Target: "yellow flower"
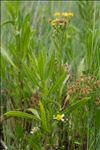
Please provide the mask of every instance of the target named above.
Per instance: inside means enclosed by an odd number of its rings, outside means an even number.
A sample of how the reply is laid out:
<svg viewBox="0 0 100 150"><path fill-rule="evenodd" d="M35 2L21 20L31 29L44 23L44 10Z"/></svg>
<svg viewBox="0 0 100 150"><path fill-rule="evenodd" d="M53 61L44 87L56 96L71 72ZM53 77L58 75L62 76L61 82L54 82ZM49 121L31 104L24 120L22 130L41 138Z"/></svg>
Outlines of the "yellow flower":
<svg viewBox="0 0 100 150"><path fill-rule="evenodd" d="M60 115L61 114L57 114L55 118L53 118L59 121L64 121L64 114Z"/></svg>
<svg viewBox="0 0 100 150"><path fill-rule="evenodd" d="M70 12L69 11L69 16L74 16L74 13Z"/></svg>
<svg viewBox="0 0 100 150"><path fill-rule="evenodd" d="M64 17L71 17L75 15L71 12L63 12L62 15Z"/></svg>
<svg viewBox="0 0 100 150"><path fill-rule="evenodd" d="M54 16L59 17L61 15L60 12L56 12L55 11Z"/></svg>

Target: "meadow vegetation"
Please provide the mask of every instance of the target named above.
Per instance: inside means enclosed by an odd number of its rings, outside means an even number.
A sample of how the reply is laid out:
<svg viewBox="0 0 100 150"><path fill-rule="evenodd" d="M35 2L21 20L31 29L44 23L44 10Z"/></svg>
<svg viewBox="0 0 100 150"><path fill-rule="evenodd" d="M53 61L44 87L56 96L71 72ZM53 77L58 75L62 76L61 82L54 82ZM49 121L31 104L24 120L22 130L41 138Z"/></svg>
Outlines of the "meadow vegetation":
<svg viewBox="0 0 100 150"><path fill-rule="evenodd" d="M0 124L2 128L2 139L9 150L100 150L100 1L83 1L2 1L1 4L1 75L1 119Z"/></svg>

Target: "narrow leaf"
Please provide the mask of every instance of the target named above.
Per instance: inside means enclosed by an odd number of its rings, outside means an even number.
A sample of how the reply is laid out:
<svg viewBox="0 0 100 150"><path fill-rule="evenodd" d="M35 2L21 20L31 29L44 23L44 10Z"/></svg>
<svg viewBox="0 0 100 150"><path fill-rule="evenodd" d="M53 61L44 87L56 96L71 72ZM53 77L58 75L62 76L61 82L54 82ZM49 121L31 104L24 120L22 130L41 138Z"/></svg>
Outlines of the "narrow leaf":
<svg viewBox="0 0 100 150"><path fill-rule="evenodd" d="M37 110L29 108L28 111L32 112L39 120L40 118L40 117Z"/></svg>
<svg viewBox="0 0 100 150"><path fill-rule="evenodd" d="M9 55L4 48L1 47L1 54L12 66L16 69L18 69L16 65L14 63Z"/></svg>
<svg viewBox="0 0 100 150"><path fill-rule="evenodd" d="M10 112L6 112L4 115L4 116L13 117L17 117L29 119L38 119L36 117L30 114L24 112L18 111L8 111Z"/></svg>
<svg viewBox="0 0 100 150"><path fill-rule="evenodd" d="M63 82L65 78L65 74L64 74L60 77L59 78L59 79L55 81L55 82L51 88L50 89L48 94L49 96L51 92L52 94L55 90L59 89L58 88Z"/></svg>
<svg viewBox="0 0 100 150"><path fill-rule="evenodd" d="M45 109L42 103L42 102L39 103L41 116L42 125L44 129L44 130L48 131L47 125L47 121Z"/></svg>

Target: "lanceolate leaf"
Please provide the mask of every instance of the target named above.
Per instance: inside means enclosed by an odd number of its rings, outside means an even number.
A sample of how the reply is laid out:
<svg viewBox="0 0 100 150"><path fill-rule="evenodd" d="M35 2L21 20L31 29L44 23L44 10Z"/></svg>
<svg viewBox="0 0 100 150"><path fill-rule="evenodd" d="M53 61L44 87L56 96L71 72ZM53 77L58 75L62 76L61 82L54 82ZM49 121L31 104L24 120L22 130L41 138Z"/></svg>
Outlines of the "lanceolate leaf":
<svg viewBox="0 0 100 150"><path fill-rule="evenodd" d="M9 24L10 24L14 25L14 21L10 20L4 22L0 25L3 26Z"/></svg>
<svg viewBox="0 0 100 150"><path fill-rule="evenodd" d="M4 116L12 117L16 117L30 119L37 119L35 116L24 112L18 111L10 111L6 113L5 112Z"/></svg>
<svg viewBox="0 0 100 150"><path fill-rule="evenodd" d="M48 131L47 122L46 114L45 109L41 101L39 104L40 108L41 118L43 129L46 131Z"/></svg>
<svg viewBox="0 0 100 150"><path fill-rule="evenodd" d="M16 65L14 63L9 55L4 48L1 47L1 54L12 66L16 69L18 69Z"/></svg>
<svg viewBox="0 0 100 150"><path fill-rule="evenodd" d="M60 76L58 80L56 80L50 89L48 95L52 93L56 90L58 89L58 88L63 82L65 78L65 74L61 75L63 76Z"/></svg>

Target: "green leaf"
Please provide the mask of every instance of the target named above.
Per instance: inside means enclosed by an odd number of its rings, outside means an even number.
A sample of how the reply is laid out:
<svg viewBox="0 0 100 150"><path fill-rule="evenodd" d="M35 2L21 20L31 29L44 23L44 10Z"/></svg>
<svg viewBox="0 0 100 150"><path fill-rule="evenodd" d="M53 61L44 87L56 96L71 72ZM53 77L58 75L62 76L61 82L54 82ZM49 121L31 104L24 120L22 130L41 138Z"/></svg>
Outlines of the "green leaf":
<svg viewBox="0 0 100 150"><path fill-rule="evenodd" d="M59 95L61 98L62 93L66 83L68 80L70 76L71 75L67 75L62 84L60 90Z"/></svg>
<svg viewBox="0 0 100 150"><path fill-rule="evenodd" d="M44 130L47 131L48 131L47 123L47 119L45 109L41 101L39 103L41 116L42 125Z"/></svg>
<svg viewBox="0 0 100 150"><path fill-rule="evenodd" d="M14 25L14 21L10 20L4 22L0 25L3 26L9 24L10 24Z"/></svg>
<svg viewBox="0 0 100 150"><path fill-rule="evenodd" d="M99 130L100 130L100 109L99 107L96 111L95 116L95 121L96 129Z"/></svg>
<svg viewBox="0 0 100 150"><path fill-rule="evenodd" d="M11 111L7 112L3 115L5 116L12 117L16 117L30 119L38 119L36 117L30 114L24 112L18 111Z"/></svg>
<svg viewBox="0 0 100 150"><path fill-rule="evenodd" d="M31 80L29 81L33 82L31 83L40 87L39 83L36 76L35 77L34 71L33 73L27 65L24 65L24 72L28 78L29 79Z"/></svg>
<svg viewBox="0 0 100 150"><path fill-rule="evenodd" d="M28 111L32 112L38 119L41 119L39 115L37 110L29 108Z"/></svg>
<svg viewBox="0 0 100 150"><path fill-rule="evenodd" d="M6 60L16 69L18 70L17 66L16 66L9 55L4 48L1 47L1 54L5 59Z"/></svg>
<svg viewBox="0 0 100 150"><path fill-rule="evenodd" d="M31 39L31 29L29 21L30 17L29 13L27 16L26 14L25 20L22 27L21 38L21 49L23 50L22 53L22 58L23 56L22 60L23 62L28 52L28 47L31 40L30 37ZM24 43L24 44L23 45L23 43Z"/></svg>
<svg viewBox="0 0 100 150"><path fill-rule="evenodd" d="M65 74L64 74L57 79L59 80L56 80L50 89L48 93L48 95L49 95L58 89L58 88L63 82L65 78Z"/></svg>
<svg viewBox="0 0 100 150"><path fill-rule="evenodd" d="M45 71L46 59L46 55L45 51L41 51L39 54L38 59L38 68L39 74L41 78L41 80L43 80L45 75Z"/></svg>
<svg viewBox="0 0 100 150"><path fill-rule="evenodd" d="M81 145L79 142L75 141L74 144L79 145Z"/></svg>
<svg viewBox="0 0 100 150"><path fill-rule="evenodd" d="M51 58L47 58L49 59L47 65L46 76L47 80L51 77L54 71L55 66L54 68L55 64L55 55L53 54L49 57Z"/></svg>
<svg viewBox="0 0 100 150"><path fill-rule="evenodd" d="M22 123L17 122L15 127L16 131L16 135L18 139L23 138L24 133L23 128L21 124Z"/></svg>
<svg viewBox="0 0 100 150"><path fill-rule="evenodd" d="M66 114L70 113L81 106L85 105L90 99L90 97L88 97L84 98L84 99L77 102L68 107L66 110L64 110L65 115Z"/></svg>

